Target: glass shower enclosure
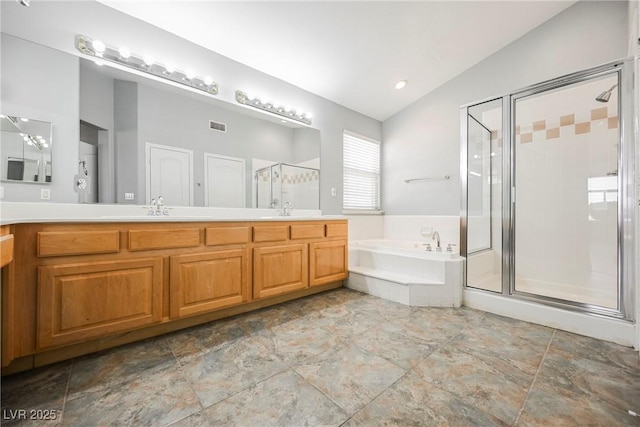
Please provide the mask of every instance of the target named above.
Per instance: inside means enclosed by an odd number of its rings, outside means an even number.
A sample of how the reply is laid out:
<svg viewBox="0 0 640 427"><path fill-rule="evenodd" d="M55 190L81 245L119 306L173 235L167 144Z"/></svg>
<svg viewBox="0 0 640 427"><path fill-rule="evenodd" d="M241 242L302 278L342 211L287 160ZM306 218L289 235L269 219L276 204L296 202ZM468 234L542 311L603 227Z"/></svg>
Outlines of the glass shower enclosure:
<svg viewBox="0 0 640 427"><path fill-rule="evenodd" d="M630 125L622 112L630 110L630 81L629 63L620 61L542 83L499 97L461 107L461 176L462 180L461 239L461 255L466 256L466 287L574 310L627 319L633 318L633 273L636 263L632 238L635 225L635 199L633 179L635 153Z"/></svg>
<svg viewBox="0 0 640 427"><path fill-rule="evenodd" d="M279 163L256 170L254 178L256 187L256 208L283 208L287 202L294 209L319 209L319 191L320 173L318 169L283 163Z"/></svg>

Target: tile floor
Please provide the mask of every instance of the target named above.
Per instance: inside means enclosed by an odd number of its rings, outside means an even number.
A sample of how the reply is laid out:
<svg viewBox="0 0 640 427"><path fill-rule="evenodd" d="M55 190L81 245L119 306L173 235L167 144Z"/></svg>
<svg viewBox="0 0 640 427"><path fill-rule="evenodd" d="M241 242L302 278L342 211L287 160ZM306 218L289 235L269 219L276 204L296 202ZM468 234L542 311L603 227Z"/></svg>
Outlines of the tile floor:
<svg viewBox="0 0 640 427"><path fill-rule="evenodd" d="M530 426L609 426L640 425L640 419L626 413L630 409L640 414L640 357L632 349L548 328L469 309L412 308L350 290L340 289L83 357L1 379L2 423L7 425L122 426L421 426L484 426L507 425ZM21 417L51 415L53 410L56 420L16 420Z"/></svg>

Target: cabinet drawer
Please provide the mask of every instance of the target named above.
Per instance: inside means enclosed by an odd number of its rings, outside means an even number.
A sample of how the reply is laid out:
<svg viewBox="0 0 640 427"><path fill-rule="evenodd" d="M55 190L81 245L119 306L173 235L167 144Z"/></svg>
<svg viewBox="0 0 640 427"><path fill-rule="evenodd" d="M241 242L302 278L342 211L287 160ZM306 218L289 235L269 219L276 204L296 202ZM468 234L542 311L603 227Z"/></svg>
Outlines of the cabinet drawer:
<svg viewBox="0 0 640 427"><path fill-rule="evenodd" d="M135 251L157 249L196 247L200 244L200 228L176 229L168 229L148 230L135 230L129 231L129 251Z"/></svg>
<svg viewBox="0 0 640 427"><path fill-rule="evenodd" d="M159 322L162 318L162 258L147 258L143 259L88 263L64 264L40 267L38 283L37 346L39 349L83 341Z"/></svg>
<svg viewBox="0 0 640 427"><path fill-rule="evenodd" d="M71 231L49 232L37 232L37 255L41 257L110 253L118 253L120 248L119 231L115 230L110 230L106 231Z"/></svg>
<svg viewBox="0 0 640 427"><path fill-rule="evenodd" d="M347 237L348 233L348 228L347 223L327 223L326 226L326 237Z"/></svg>
<svg viewBox="0 0 640 427"><path fill-rule="evenodd" d="M215 245L242 244L250 241L249 226L239 226L237 227L211 227L205 229L205 244L210 246Z"/></svg>
<svg viewBox="0 0 640 427"><path fill-rule="evenodd" d="M3 267L13 261L14 251L14 236L10 232L9 226L2 226L0 229L0 267Z"/></svg>
<svg viewBox="0 0 640 427"><path fill-rule="evenodd" d="M280 241L287 240L289 236L289 225L271 225L267 226L253 226L253 242L265 242Z"/></svg>
<svg viewBox="0 0 640 427"><path fill-rule="evenodd" d="M320 238L324 237L324 224L321 223L317 224L291 225L291 239L305 239Z"/></svg>

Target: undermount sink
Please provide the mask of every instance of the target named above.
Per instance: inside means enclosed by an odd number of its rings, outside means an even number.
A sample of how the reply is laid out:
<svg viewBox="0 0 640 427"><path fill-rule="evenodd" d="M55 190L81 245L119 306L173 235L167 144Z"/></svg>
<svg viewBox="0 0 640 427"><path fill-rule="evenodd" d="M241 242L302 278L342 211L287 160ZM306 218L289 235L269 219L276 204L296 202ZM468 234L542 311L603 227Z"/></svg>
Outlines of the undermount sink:
<svg viewBox="0 0 640 427"><path fill-rule="evenodd" d="M189 216L181 215L177 216L165 215L160 216L142 215L108 215L104 216L101 216L101 218L106 219L124 219L147 220L166 220L189 219L211 219L211 216Z"/></svg>

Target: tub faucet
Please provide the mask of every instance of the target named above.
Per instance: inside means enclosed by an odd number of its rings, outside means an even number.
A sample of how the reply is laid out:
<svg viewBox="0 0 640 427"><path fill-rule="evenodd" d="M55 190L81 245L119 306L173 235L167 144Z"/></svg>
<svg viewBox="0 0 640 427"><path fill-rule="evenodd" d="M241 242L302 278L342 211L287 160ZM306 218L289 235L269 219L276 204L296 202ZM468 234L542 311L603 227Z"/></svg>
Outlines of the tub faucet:
<svg viewBox="0 0 640 427"><path fill-rule="evenodd" d="M440 237L439 233L436 231L434 231L432 235L432 240L435 240L436 242L436 252L440 252L442 251Z"/></svg>

